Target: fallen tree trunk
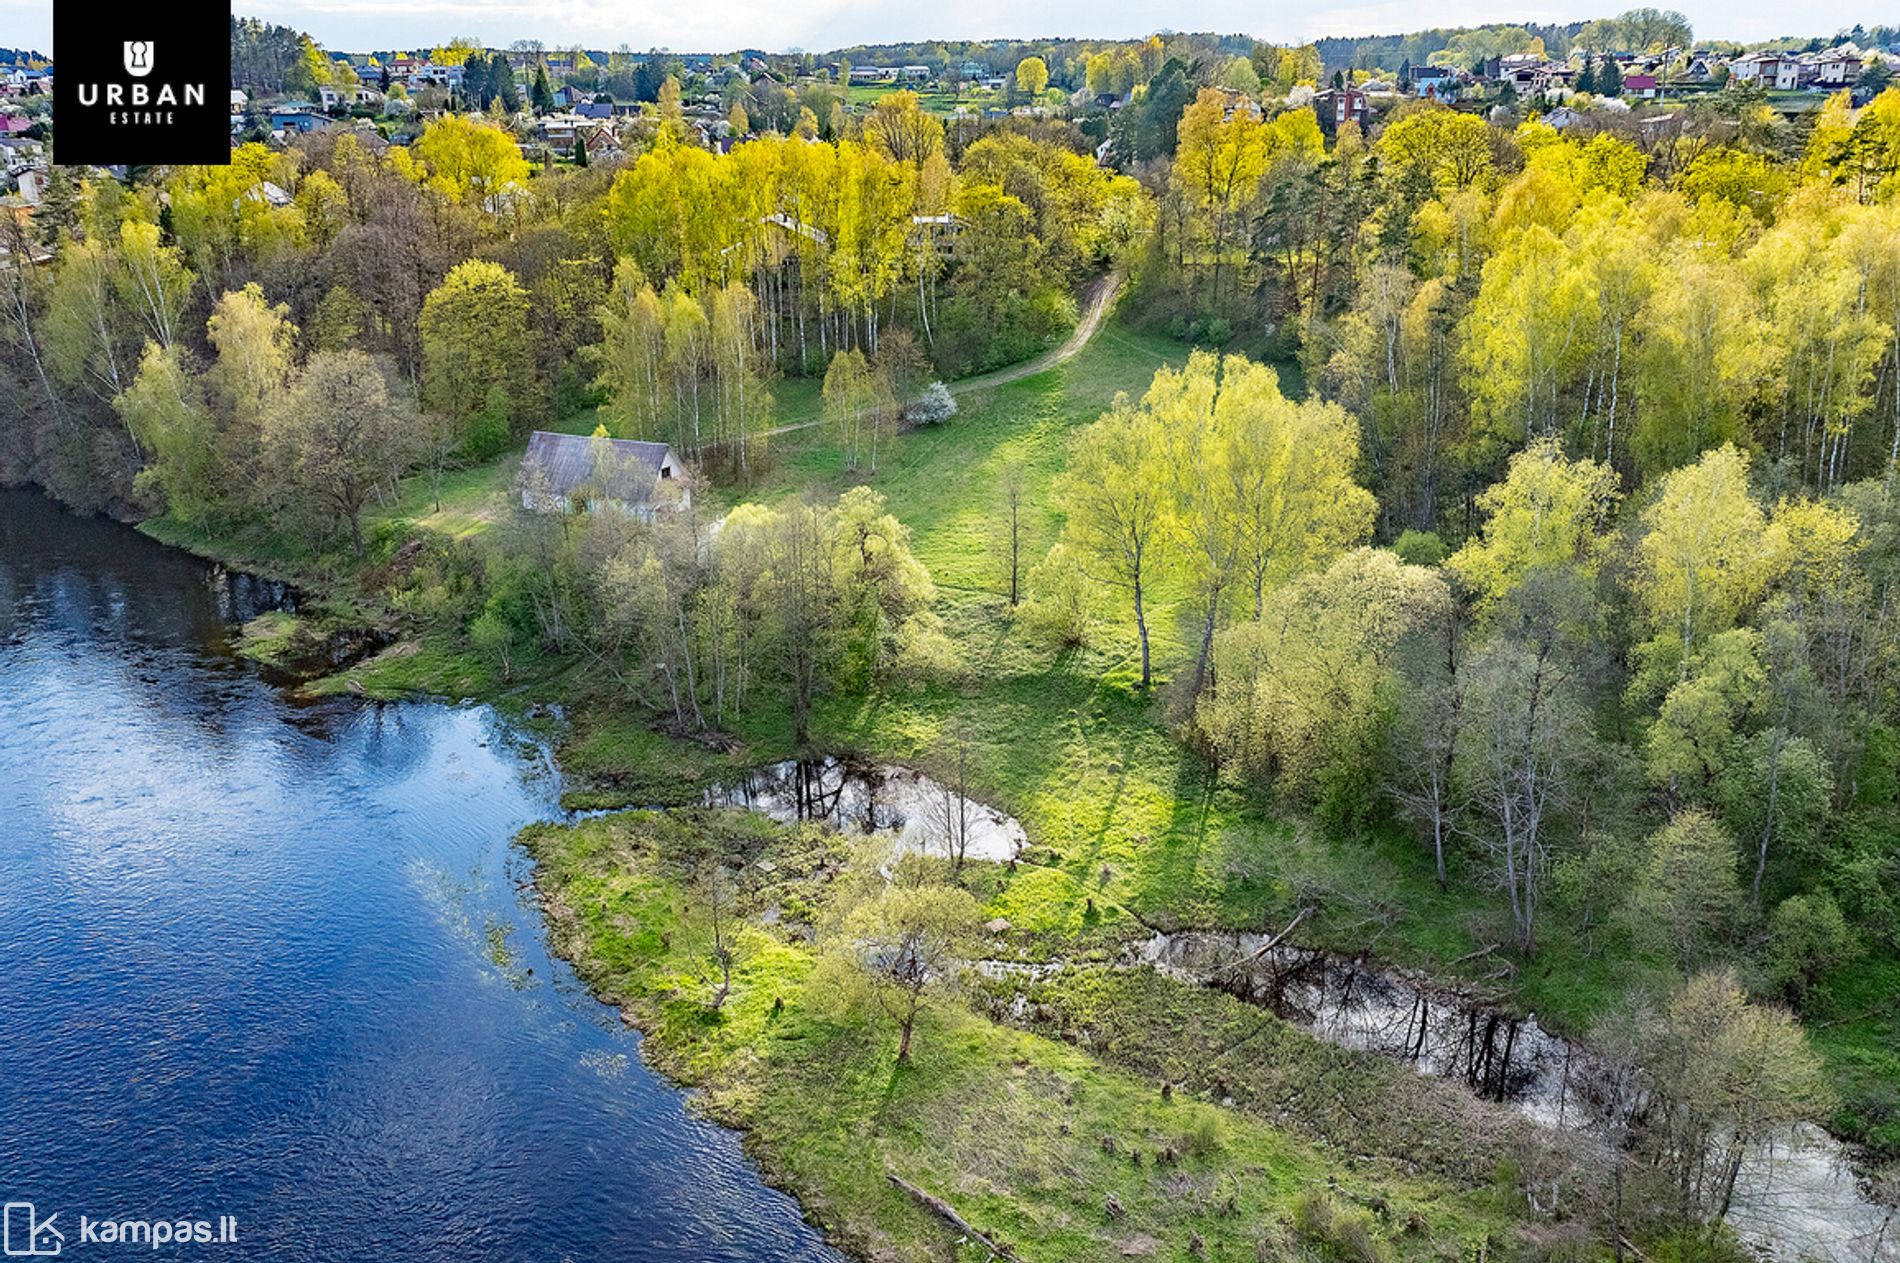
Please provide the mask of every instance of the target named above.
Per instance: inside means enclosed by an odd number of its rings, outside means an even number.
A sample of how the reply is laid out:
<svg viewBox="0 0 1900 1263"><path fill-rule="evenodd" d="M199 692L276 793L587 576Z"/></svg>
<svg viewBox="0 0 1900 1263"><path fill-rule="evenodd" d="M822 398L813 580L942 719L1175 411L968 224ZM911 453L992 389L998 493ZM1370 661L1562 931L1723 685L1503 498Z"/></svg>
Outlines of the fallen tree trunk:
<svg viewBox="0 0 1900 1263"><path fill-rule="evenodd" d="M1489 955L1497 950L1502 944L1494 943L1460 957L1452 962L1454 966L1473 961Z"/></svg>
<svg viewBox="0 0 1900 1263"><path fill-rule="evenodd" d="M1229 966L1229 972L1236 972L1261 959L1269 954L1287 938L1314 909L1313 905L1303 906L1288 924L1277 933L1273 935L1260 947L1244 959Z"/></svg>
<svg viewBox="0 0 1900 1263"><path fill-rule="evenodd" d="M947 1202L892 1173L886 1172L889 1182L990 1252L993 1257L1009 1260L1013 1263L1021 1263L1019 1257L1006 1245L989 1237L967 1221Z"/></svg>

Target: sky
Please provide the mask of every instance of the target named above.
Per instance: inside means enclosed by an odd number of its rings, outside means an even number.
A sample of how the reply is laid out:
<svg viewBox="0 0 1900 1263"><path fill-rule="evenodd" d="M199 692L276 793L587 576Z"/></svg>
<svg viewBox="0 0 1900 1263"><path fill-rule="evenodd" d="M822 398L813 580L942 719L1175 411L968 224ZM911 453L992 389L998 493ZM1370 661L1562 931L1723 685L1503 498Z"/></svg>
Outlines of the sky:
<svg viewBox="0 0 1900 1263"><path fill-rule="evenodd" d="M531 37L552 46L723 51L746 47L819 51L856 44L915 40L1048 37L1131 38L1166 29L1244 33L1275 42L1298 42L1326 35L1390 34L1430 27L1576 20L1611 15L1637 0L1444 0L1428 6L1397 0L1336 0L1326 5L1217 0L955 0L933 4L872 0L700 0L696 3L613 0L238 0L237 13L304 29L327 48L355 51L433 46L455 35L472 35L492 47ZM1785 35L1826 35L1860 22L1891 20L1880 6L1841 0L1816 0L1796 8L1781 0L1654 0L1658 7L1677 7L1688 15L1699 37L1755 41ZM52 49L52 0L0 0L0 46Z"/></svg>

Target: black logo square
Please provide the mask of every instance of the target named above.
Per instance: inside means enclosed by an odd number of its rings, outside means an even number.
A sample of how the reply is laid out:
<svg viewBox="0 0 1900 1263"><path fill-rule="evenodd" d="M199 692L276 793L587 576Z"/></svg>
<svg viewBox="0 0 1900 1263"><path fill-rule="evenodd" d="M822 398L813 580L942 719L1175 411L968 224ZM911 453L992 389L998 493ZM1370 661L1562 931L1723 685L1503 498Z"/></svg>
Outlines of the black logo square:
<svg viewBox="0 0 1900 1263"><path fill-rule="evenodd" d="M73 0L55 0L54 25L55 48L53 154L61 165L228 164L230 151L230 6L191 0L160 15L148 11L144 16Z"/></svg>

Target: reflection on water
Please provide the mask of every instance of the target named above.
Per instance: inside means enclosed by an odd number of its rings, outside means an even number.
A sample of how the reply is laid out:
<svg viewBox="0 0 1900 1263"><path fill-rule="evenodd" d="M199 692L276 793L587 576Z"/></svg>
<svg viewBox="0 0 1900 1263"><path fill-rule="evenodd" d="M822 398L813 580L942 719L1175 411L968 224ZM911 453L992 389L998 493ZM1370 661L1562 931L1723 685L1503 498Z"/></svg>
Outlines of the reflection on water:
<svg viewBox="0 0 1900 1263"><path fill-rule="evenodd" d="M764 1187L732 1134L690 1116L685 1097L644 1069L633 1036L548 953L514 832L556 811L557 786L544 758L478 708L326 702L294 707L227 651L234 620L284 602L287 593L214 570L109 523L70 518L30 493L0 492L0 979L0 1192L66 1216L237 1216L247 1258L836 1260L786 1197Z"/></svg>
<svg viewBox="0 0 1900 1263"><path fill-rule="evenodd" d="M1544 1030L1533 1016L1518 1016L1403 971L1369 966L1366 961L1277 943L1260 933L1186 931L1155 934L1135 946L1132 961L1199 985L1216 987L1303 1026L1333 1043L1411 1063L1423 1073L1463 1082L1479 1095L1509 1104L1544 1125L1562 1128L1588 1125L1592 1086L1601 1081L1602 1068L1588 1051ZM1864 1263L1900 1260L1900 1243L1887 1225L1887 1210L1871 1201L1846 1149L1817 1127L1803 1125L1744 1166L1729 1219L1743 1238L1778 1258Z"/></svg>
<svg viewBox="0 0 1900 1263"><path fill-rule="evenodd" d="M754 772L738 783L708 792L707 805L743 807L761 812L783 823L815 820L847 833L895 832L901 847L918 853L947 854L951 837L962 836L964 858L1000 862L1014 860L1026 842L1024 828L1013 818L959 794L924 774L902 766L861 764L830 759L786 761Z"/></svg>
<svg viewBox="0 0 1900 1263"><path fill-rule="evenodd" d="M1461 1081L1485 1099L1514 1101L1544 1122L1561 1122L1572 1090L1570 1045L1542 1029L1534 1019L1463 1001L1392 971L1366 967L1365 962L1281 944L1258 956L1268 936L1248 933L1157 934L1141 945L1140 960L1166 972L1216 986L1314 1031L1333 1043L1413 1063L1424 1073Z"/></svg>

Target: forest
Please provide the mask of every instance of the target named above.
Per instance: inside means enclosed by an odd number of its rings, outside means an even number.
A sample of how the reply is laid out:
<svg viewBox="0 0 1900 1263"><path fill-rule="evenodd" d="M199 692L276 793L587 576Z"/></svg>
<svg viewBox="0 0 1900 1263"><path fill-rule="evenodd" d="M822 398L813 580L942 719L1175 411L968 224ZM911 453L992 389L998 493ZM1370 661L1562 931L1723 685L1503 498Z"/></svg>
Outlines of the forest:
<svg viewBox="0 0 1900 1263"><path fill-rule="evenodd" d="M1348 50L1182 39L1077 47L1058 75L1125 100L1106 121L1042 108L946 120L910 92L768 82L715 97L739 144L706 144L676 74L657 77L616 162L518 144L513 105L429 113L406 144L351 126L235 145L230 166L102 172L55 167L34 214L0 217L0 478L325 593L311 622L377 624L398 647L347 676L356 689L563 701L575 718L561 755L587 807L652 803L664 781L787 756L846 752L915 763L1022 818L1041 863L925 866L813 916L815 952L849 954L898 1060L985 1001L937 996L936 978L988 924L1028 961L1083 956L1155 930L1301 928L1304 941L1482 985L1599 1054L1586 1153L1474 1137L1470 1163L1407 1149L1407 1169L1461 1190L1508 1257L1740 1258L1730 1218L1747 1161L1808 1120L1851 1145L1890 1219L1900 1190L1900 374L1900 87L1791 116L1747 89L1559 130L1532 101L1474 110L1409 96L1370 124L1323 122L1310 103L1325 74L1425 58L1463 35L1432 33ZM690 501L653 515L523 512L513 473L531 430L664 442L691 462ZM1426 1229L1304 1193L1289 1223L1314 1258L1447 1257ZM720 918L742 899L701 869L690 892L700 982L656 981L717 1014L738 982ZM570 877L613 849L675 859L691 846L647 821L536 852ZM1033 1010L1134 1024L1111 1004L1205 1006L1216 999L1106 997L1112 981L1049 984ZM1103 285L1115 310L1067 366L1001 386L980 378L1061 346ZM1142 1041L1186 1036L1125 1028L1085 1054L1152 1079ZM1670 43L1675 28L1634 23L1555 39ZM303 48L264 48L253 31L245 56L281 86ZM1266 1121L1328 1146L1359 1139L1294 1111ZM1052 68L1012 47L1021 92L1042 100Z"/></svg>

